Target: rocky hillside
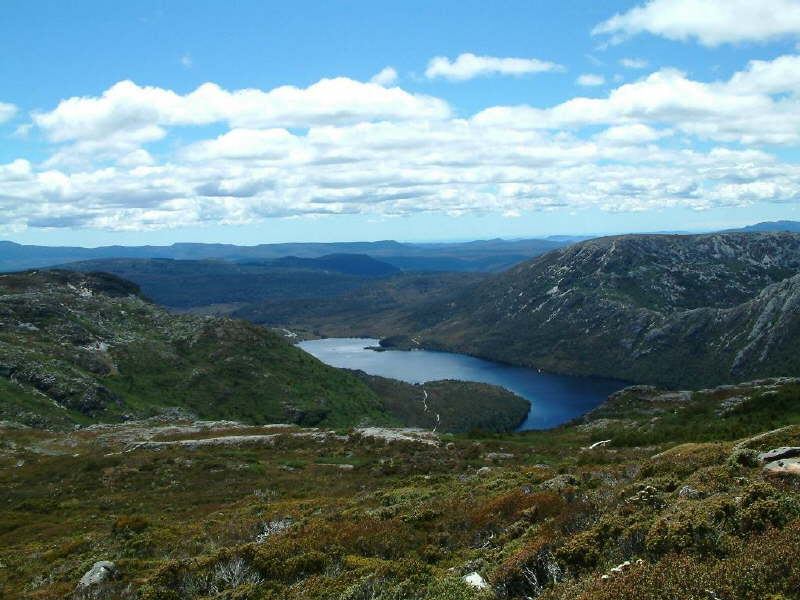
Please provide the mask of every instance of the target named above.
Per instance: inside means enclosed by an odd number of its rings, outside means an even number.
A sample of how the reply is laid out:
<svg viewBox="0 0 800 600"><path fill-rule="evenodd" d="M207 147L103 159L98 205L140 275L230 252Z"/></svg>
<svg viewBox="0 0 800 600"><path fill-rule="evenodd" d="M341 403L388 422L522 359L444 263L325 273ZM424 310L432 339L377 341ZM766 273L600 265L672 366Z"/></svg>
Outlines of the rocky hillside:
<svg viewBox="0 0 800 600"><path fill-rule="evenodd" d="M349 424L361 422L395 423L383 410L381 402L363 383L346 373L327 366L262 327L235 320L171 315L141 296L136 285L108 274L85 274L63 271L44 271L0 276L0 418L47 426L121 419L151 414L169 407L181 407L205 418L235 418L256 423L279 422Z"/></svg>
<svg viewBox="0 0 800 600"><path fill-rule="evenodd" d="M424 347L451 349L511 363L570 373L594 374L672 386L698 387L761 377L800 374L800 233L728 233L690 236L638 235L599 238L556 250L494 276L468 290L447 307L448 314L436 324L412 332Z"/></svg>

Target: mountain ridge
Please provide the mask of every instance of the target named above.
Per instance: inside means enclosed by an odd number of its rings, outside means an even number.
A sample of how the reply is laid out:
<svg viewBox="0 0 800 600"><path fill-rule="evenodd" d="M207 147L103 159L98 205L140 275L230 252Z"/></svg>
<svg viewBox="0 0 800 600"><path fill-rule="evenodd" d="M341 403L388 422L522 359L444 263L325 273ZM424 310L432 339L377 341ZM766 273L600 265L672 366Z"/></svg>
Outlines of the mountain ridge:
<svg viewBox="0 0 800 600"><path fill-rule="evenodd" d="M424 347L454 351L514 364L580 375L603 375L636 382L655 383L672 387L717 385L755 377L800 374L800 349L792 334L800 329L800 306L796 289L800 282L800 235L792 233L722 233L685 236L634 235L598 238L547 253L480 282L452 302L445 316L436 324L408 332ZM417 321L412 308L406 321Z"/></svg>

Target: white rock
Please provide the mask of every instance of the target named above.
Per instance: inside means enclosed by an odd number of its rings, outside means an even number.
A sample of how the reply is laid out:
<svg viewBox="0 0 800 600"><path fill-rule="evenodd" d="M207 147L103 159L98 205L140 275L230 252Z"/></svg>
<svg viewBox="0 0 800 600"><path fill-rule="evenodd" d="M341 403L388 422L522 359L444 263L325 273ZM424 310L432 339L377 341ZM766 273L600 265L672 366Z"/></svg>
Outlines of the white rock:
<svg viewBox="0 0 800 600"><path fill-rule="evenodd" d="M462 577L462 580L467 584L477 589L484 590L489 590L489 585L485 580L478 572L472 572Z"/></svg>
<svg viewBox="0 0 800 600"><path fill-rule="evenodd" d="M112 578L116 572L116 568L114 563L110 561L100 561L95 563L90 570L86 572L80 580L76 589L82 591L100 584Z"/></svg>

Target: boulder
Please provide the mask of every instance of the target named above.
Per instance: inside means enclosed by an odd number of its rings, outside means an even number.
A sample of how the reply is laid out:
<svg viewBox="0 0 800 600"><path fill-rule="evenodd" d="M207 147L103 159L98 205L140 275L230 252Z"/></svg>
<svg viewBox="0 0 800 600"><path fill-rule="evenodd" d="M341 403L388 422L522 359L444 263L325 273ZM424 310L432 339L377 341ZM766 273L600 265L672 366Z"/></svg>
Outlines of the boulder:
<svg viewBox="0 0 800 600"><path fill-rule="evenodd" d="M476 589L483 590L489 590L489 586L485 579L477 572L472 572L462 577L462 580L468 585Z"/></svg>
<svg viewBox="0 0 800 600"><path fill-rule="evenodd" d="M110 561L99 561L94 564L89 571L84 574L77 585L76 591L81 592L88 591L89 589L102 584L114 578L117 572L115 564Z"/></svg>
<svg viewBox="0 0 800 600"><path fill-rule="evenodd" d="M477 477L488 477L492 471L493 470L489 467L486 466L479 468L476 473Z"/></svg>
<svg viewBox="0 0 800 600"><path fill-rule="evenodd" d="M758 455L759 459L765 462L771 462L787 458L800 457L800 447L779 447Z"/></svg>
<svg viewBox="0 0 800 600"><path fill-rule="evenodd" d="M699 499L704 497L706 495L704 493L688 485L684 485L679 489L678 493L678 497L684 498L695 499Z"/></svg>
<svg viewBox="0 0 800 600"><path fill-rule="evenodd" d="M501 452L491 452L484 455L484 458L488 460L503 460L510 459L514 458L514 454Z"/></svg>
<svg viewBox="0 0 800 600"><path fill-rule="evenodd" d="M782 459L771 462L765 465L763 469L764 475L785 477L800 478L800 458L789 458L787 459Z"/></svg>
<svg viewBox="0 0 800 600"><path fill-rule="evenodd" d="M556 491L562 491L571 487L575 487L579 485L579 480L571 474L560 474L544 482L540 486L540 488Z"/></svg>

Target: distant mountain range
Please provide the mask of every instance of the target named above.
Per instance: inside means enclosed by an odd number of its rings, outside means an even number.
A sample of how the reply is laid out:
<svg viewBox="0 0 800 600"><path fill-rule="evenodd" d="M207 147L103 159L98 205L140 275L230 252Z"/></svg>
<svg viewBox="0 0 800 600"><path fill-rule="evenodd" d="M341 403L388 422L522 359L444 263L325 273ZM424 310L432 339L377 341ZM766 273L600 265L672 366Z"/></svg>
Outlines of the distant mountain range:
<svg viewBox="0 0 800 600"><path fill-rule="evenodd" d="M797 221L781 220L780 221L766 222L762 222L752 225L736 229L730 229L724 231L728 232L800 232L800 222Z"/></svg>
<svg viewBox="0 0 800 600"><path fill-rule="evenodd" d="M360 242L262 244L255 246L241 246L226 244L180 243L167 246L109 246L94 248L22 245L6 241L0 242L0 271L14 271L52 266L81 261L114 258L193 260L213 259L240 262L271 260L287 257L314 258L339 254L368 255L403 270L416 271L444 270L449 271L501 271L519 262L573 242L571 238L560 240L527 239L523 240L484 240L462 243L409 244L392 241Z"/></svg>
<svg viewBox="0 0 800 600"><path fill-rule="evenodd" d="M115 258L194 260L219 259L235 262L270 260L287 257L306 258L318 258L329 255L344 254L367 255L406 271L469 271L498 272L548 251L599 236L566 235L554 235L541 239L494 239L447 243L403 243L391 240L370 242L294 243L263 244L252 246L205 243L177 243L167 246L105 246L96 248L23 245L8 241L0 241L0 272L5 272L52 266L81 261ZM751 226L725 231L783 231L800 232L800 221L776 221L759 223ZM688 235L687 231L663 231L658 234Z"/></svg>

